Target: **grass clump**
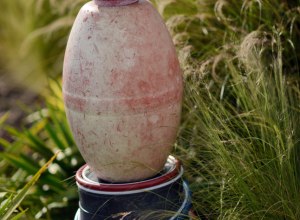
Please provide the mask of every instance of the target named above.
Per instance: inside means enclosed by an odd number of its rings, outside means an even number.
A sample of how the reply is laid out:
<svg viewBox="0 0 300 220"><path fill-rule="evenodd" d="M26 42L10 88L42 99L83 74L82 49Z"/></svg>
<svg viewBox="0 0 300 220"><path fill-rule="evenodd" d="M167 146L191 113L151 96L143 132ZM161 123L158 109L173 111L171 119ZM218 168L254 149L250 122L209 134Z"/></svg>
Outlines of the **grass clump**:
<svg viewBox="0 0 300 220"><path fill-rule="evenodd" d="M290 93L299 88L287 88L286 84L282 81L279 61L274 61L274 70L269 72L251 72L244 76L229 61L227 64L229 68L227 78L218 96L209 90L206 85L189 83L186 88L186 116L181 129L181 136L178 143L181 147L181 156L186 163L187 172L192 179L191 183L198 208L210 216L215 213L219 217L231 219L235 216L239 219L247 218L256 219L265 217L269 219L299 219L299 200L298 196L299 190L299 131L297 127L300 121L299 106L299 97L291 97Z"/></svg>
<svg viewBox="0 0 300 220"><path fill-rule="evenodd" d="M299 106L300 101L299 74L298 62L299 58L299 7L300 3L296 1L194 1L190 3L198 11L188 14L177 14L175 8L183 1L177 0L164 6L168 25L178 48L185 79L185 90L184 109L180 134L177 144L177 152L185 164L186 173L193 191L194 206L208 219L300 219L299 194L300 190L299 177L299 146L300 130L298 126L300 121Z"/></svg>

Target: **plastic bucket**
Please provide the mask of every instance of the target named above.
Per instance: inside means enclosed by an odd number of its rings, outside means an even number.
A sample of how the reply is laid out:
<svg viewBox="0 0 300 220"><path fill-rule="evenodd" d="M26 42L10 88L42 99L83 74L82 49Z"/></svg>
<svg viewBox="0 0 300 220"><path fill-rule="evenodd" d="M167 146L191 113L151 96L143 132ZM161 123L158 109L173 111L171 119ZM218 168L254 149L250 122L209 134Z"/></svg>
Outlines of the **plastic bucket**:
<svg viewBox="0 0 300 220"><path fill-rule="evenodd" d="M188 219L188 213L191 208L191 196L189 188L186 182L182 181L183 168L174 157L170 156L162 172L155 177L142 181L130 183L107 183L97 179L86 165L77 171L76 178L79 191L79 207L74 220L109 219L121 219L125 220L134 219L166 219L179 220Z"/></svg>

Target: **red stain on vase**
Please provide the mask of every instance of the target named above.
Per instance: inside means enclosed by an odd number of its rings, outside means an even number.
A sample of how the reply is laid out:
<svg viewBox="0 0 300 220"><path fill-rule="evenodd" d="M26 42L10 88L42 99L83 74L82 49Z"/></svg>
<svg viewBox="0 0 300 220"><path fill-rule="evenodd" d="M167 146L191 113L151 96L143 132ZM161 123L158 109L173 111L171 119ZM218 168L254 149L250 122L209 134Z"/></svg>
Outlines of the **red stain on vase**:
<svg viewBox="0 0 300 220"><path fill-rule="evenodd" d="M76 97L68 94L64 94L64 101L65 105L67 108L75 110L80 112L84 112L86 110L87 100L86 100L82 98ZM75 117L74 115L73 117Z"/></svg>
<svg viewBox="0 0 300 220"><path fill-rule="evenodd" d="M150 90L150 86L148 82L147 84L147 82L142 80L142 81L139 82L138 85L140 92L144 94L144 93L149 91Z"/></svg>
<svg viewBox="0 0 300 220"><path fill-rule="evenodd" d="M116 131L117 130L119 132L123 131L122 130L120 123L119 125L118 123Z"/></svg>
<svg viewBox="0 0 300 220"><path fill-rule="evenodd" d="M84 133L78 128L76 128L76 133L75 133L77 137L79 142L81 143L79 144L86 145L86 141Z"/></svg>

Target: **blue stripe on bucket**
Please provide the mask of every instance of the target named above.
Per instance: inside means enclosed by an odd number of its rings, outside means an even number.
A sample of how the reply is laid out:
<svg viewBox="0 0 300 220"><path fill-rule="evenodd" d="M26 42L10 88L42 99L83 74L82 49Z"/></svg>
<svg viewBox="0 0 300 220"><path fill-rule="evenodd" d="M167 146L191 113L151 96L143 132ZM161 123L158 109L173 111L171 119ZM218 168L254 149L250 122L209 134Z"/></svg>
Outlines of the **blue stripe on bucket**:
<svg viewBox="0 0 300 220"><path fill-rule="evenodd" d="M185 195L185 198L182 205L178 211L175 216L171 217L170 220L181 220L188 219L188 214L192 207L192 203L191 192L188 185L184 180L183 183L183 187Z"/></svg>

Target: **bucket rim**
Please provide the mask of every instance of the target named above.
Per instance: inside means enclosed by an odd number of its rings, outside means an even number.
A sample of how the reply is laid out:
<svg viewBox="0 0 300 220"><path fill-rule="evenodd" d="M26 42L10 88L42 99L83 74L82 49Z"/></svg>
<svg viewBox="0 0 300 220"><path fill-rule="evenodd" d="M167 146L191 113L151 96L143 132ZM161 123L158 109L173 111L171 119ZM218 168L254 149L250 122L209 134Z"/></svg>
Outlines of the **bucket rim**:
<svg viewBox="0 0 300 220"><path fill-rule="evenodd" d="M105 183L97 182L84 178L83 172L86 172L89 168L87 164L81 167L76 173L75 180L76 178L77 185L85 190L87 189L95 191L108 192L121 192L132 191L151 188L162 184L170 182L170 180L177 179L183 175L183 169L181 165L179 160L174 157L170 155L167 160L167 164L171 164L172 166L167 172L154 178L152 178L145 180L127 183Z"/></svg>
<svg viewBox="0 0 300 220"><path fill-rule="evenodd" d="M82 185L77 182L76 183L79 189L81 189L85 191L93 194L106 195L126 195L140 193L146 192L158 189L172 184L181 178L183 174L183 168L181 168L181 170L178 175L174 178L166 182L156 185L148 187L142 188L136 189L138 188L119 191L100 190L96 189L88 188Z"/></svg>

